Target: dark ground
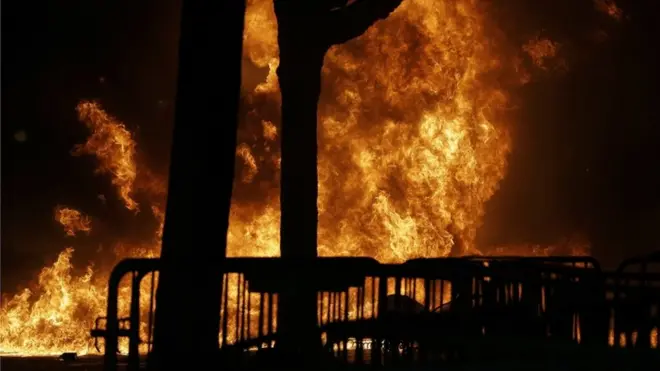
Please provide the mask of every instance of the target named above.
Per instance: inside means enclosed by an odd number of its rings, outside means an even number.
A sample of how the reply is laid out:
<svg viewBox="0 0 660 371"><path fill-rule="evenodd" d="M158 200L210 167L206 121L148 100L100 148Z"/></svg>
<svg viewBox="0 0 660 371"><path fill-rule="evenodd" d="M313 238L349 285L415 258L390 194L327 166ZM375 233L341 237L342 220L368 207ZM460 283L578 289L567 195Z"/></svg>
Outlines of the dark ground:
<svg viewBox="0 0 660 371"><path fill-rule="evenodd" d="M524 359L514 361L494 360L483 360L479 362L471 362L443 367L446 370L479 371L483 370L492 371L500 370L513 371L539 371L543 370L552 371L558 370L565 371L581 371L586 370L611 371L656 370L658 362L658 352L654 351L650 354L642 354L633 350L613 350L606 353L599 352L580 356L569 351L561 356L551 356L549 351L545 356L532 356L524 352L520 353ZM68 363L60 361L55 357L0 357L0 370L7 371L54 371L67 370L90 371L102 370L102 357L95 355L81 357L76 361ZM338 366L345 370L372 369L369 365ZM126 370L125 364L120 364L117 370Z"/></svg>
<svg viewBox="0 0 660 371"><path fill-rule="evenodd" d="M11 357L2 356L0 359L0 368L4 371L53 371L68 370L91 371L102 370L102 356L90 356L80 357L77 361L69 362L63 362L54 357Z"/></svg>

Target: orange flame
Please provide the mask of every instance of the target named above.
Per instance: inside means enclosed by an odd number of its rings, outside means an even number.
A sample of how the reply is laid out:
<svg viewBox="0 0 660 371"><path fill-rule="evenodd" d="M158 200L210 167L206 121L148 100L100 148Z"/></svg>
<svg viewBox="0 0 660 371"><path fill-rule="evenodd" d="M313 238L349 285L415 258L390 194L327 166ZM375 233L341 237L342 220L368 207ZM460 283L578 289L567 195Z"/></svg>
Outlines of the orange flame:
<svg viewBox="0 0 660 371"><path fill-rule="evenodd" d="M84 101L78 104L77 109L79 119L85 123L92 132L86 143L74 147L73 155L90 154L96 156L99 161L98 173L112 173L112 184L116 186L120 197L129 210L138 211L138 203L132 198L133 188L137 174L134 158L136 145L130 133L123 124L102 110L98 103Z"/></svg>
<svg viewBox="0 0 660 371"><path fill-rule="evenodd" d="M556 56L561 46L560 44L548 39L538 37L529 41L523 46L523 50L529 55L535 65L539 68L546 70L548 61Z"/></svg>
<svg viewBox="0 0 660 371"><path fill-rule="evenodd" d="M467 252L477 252L473 239L482 219L484 202L492 196L506 171L506 159L510 146L505 114L508 104L507 92L488 79L495 73L515 73L511 58L498 55L497 41L487 34L484 10L474 1L451 2L418 0L405 2L388 19L377 23L359 38L331 49L326 57L323 75L325 83L319 107L319 254L326 255L371 256L386 262L402 261L412 257L446 255L457 237L461 238ZM267 115L273 110L259 109L258 104L277 105L279 101L275 70L278 64L278 48L275 35L276 21L271 2L250 0L246 17L245 54L252 64L269 69L268 78L246 98L252 114L242 128L253 133L252 124L279 123L279 117ZM279 219L277 191L267 193L267 207L247 207L235 198L232 209L229 252L230 256L250 256L257 252L270 256L279 255L278 224L272 224L265 230L264 224ZM264 158L255 167L248 161L242 172L254 178L253 169L268 173L276 171L280 155L269 150L273 136L264 136L264 143L243 143L251 149L252 158ZM253 225L262 225L257 241L253 240ZM272 179L270 189L278 189L277 179Z"/></svg>
<svg viewBox="0 0 660 371"><path fill-rule="evenodd" d="M66 234L71 237L75 236L77 232L85 232L89 234L91 230L91 220L88 216L83 214L79 211L71 208L60 206L55 207L55 218L64 228Z"/></svg>

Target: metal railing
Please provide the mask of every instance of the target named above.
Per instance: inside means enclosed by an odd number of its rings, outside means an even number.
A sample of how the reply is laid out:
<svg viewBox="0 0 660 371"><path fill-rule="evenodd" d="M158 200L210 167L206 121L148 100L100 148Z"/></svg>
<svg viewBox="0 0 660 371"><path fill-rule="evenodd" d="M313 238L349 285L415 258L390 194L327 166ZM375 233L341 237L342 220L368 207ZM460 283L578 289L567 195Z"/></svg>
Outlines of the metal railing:
<svg viewBox="0 0 660 371"><path fill-rule="evenodd" d="M625 261L616 272L603 272L595 259L583 257L472 257L410 260L402 264L380 264L369 258L320 258L305 270L305 280L313 283L317 293L317 319L319 334L326 353L341 362L378 365L429 365L463 359L511 357L510 349L524 346L530 353L549 345L563 349L633 350L657 353L657 340L660 323L660 273L654 273L649 267L660 260L658 255ZM277 348L278 295L293 276L303 272L278 258L228 258L225 267L221 313L220 352L241 358L250 357ZM157 259L130 259L117 264L110 278L107 317L98 320L92 336L104 339L106 370L116 369L120 339L128 339L128 370L140 369L140 354L151 352L153 328L154 298L159 263ZM120 319L118 311L120 284L125 276L130 277L130 314ZM141 281L150 276L148 288ZM629 272L636 266L640 272Z"/></svg>
<svg viewBox="0 0 660 371"><path fill-rule="evenodd" d="M110 275L106 317L97 319L95 328L90 331L96 342L101 337L104 341L104 364L106 370L116 369L119 350L119 338L128 338L128 370L139 370L140 360L139 346L144 342L140 337L141 322L140 317L140 289L142 281L147 275L151 275L148 318L148 334L146 342L151 347L153 323L154 304L156 280L156 273L159 267L159 259L126 259L117 264ZM128 318L119 318L119 289L123 278L130 274L130 313ZM105 328L99 327L105 318Z"/></svg>
<svg viewBox="0 0 660 371"><path fill-rule="evenodd" d="M658 349L658 331L660 327L660 273L657 268L660 264L660 253L656 253L648 255L632 258L621 263L614 275L610 276L610 289L612 320L614 333L613 342L622 348L653 349Z"/></svg>

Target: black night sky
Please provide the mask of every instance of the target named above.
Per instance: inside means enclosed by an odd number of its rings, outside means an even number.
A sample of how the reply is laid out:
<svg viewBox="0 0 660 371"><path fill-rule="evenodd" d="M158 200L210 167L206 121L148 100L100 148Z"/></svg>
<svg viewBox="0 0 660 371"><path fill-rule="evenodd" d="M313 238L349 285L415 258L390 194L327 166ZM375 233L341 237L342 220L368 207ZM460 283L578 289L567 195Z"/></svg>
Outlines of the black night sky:
<svg viewBox="0 0 660 371"><path fill-rule="evenodd" d="M10 292L17 285L35 277L35 272L69 243L52 218L54 205L60 204L80 207L99 221L106 234L139 235L140 226L122 207L106 177L94 175L94 158L70 156L73 145L84 142L88 130L76 120L75 105L81 99L99 99L105 108L135 131L142 160L159 173L166 174L171 135L176 64L179 1L126 1L50 0L35 4L23 1L4 2L2 11L2 274L3 292ZM655 248L660 241L660 145L658 74L658 2L651 0L619 0L629 19L608 27L609 40L586 52L588 58L576 58L566 73L527 85L521 93L525 97L514 133L514 145L507 178L501 183L501 190L487 206L487 216L479 238L486 243L528 242L551 243L577 230L586 233L592 242L594 255L606 263ZM543 28L569 37L580 29L583 4L594 14L591 0L535 1L531 0L499 1L514 13L527 15L520 24L507 26L513 33L517 27ZM90 260L98 250L81 251L77 259ZM85 245L102 244L91 237ZM99 201L99 193L107 197L107 205Z"/></svg>

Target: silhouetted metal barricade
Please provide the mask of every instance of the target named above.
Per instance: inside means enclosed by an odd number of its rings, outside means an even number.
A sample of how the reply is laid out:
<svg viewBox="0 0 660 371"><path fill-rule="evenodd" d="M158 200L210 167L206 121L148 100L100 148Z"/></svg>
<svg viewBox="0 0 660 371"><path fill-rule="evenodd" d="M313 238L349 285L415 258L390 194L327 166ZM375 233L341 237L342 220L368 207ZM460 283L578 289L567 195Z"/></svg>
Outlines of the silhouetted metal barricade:
<svg viewBox="0 0 660 371"><path fill-rule="evenodd" d="M234 368L251 368L257 366L262 359L263 354L272 354L277 342L278 297L287 283L287 277L292 271L290 263L277 258L227 258L224 265L223 286L223 292L221 300L219 354L226 366Z"/></svg>
<svg viewBox="0 0 660 371"><path fill-rule="evenodd" d="M278 295L294 277L301 277L304 269L306 285L316 290L317 302L318 336L320 355L340 363L369 364L376 366L425 366L469 359L515 359L524 353L533 358L535 351L548 345L563 349L606 349L610 328L616 344L625 343L624 348L651 349L657 346L660 299L660 275L649 267L660 260L657 255L625 262L616 273L604 274L592 258L569 258L475 257L413 260L400 264L381 264L370 258L320 258L304 267L294 267L278 258L230 258L226 261L220 314L219 355L230 364L248 367L262 364L277 346ZM112 272L109 282L107 317L98 319L91 336L104 339L106 371L116 369L119 350L127 351L128 368L136 371L140 366L141 354L151 352L155 289L158 267L158 259L131 259L119 263ZM610 312L613 312L613 326L608 324Z"/></svg>
<svg viewBox="0 0 660 371"><path fill-rule="evenodd" d="M460 258L442 258L440 259L417 259L408 261L389 274L388 281L389 312L394 317L404 317L407 321L398 327L399 331L393 334L393 342L399 342L401 349L390 352L390 361L395 364L407 363L430 364L458 359L465 350L475 344L475 339L481 336L481 326L477 308L483 304L476 295L477 282L483 280L485 267L482 263ZM409 310L400 311L400 303L408 298L421 304L413 311Z"/></svg>
<svg viewBox="0 0 660 371"><path fill-rule="evenodd" d="M469 292L458 294L461 287L470 288L472 276L466 269L457 267L452 270L445 270L442 279L435 281L432 293L429 285L420 279L413 279L417 267L409 263L398 265L380 264L371 258L320 258L305 268L305 280L316 289L319 332L326 353L345 363L381 365L396 363L404 357L413 356L408 361L417 359L415 348L428 317L417 317L425 311L439 313L449 308L448 303L453 300L455 320L445 321L445 326L452 326L454 334L459 334L466 331L456 320L466 316L460 303L471 301ZM298 268L278 259L228 259L226 276L223 300L222 329L222 350L229 355L233 349L242 353L248 349L260 351L276 345L277 339L275 322L277 318L276 296L290 280L286 277L291 275L301 277L297 272ZM244 364L249 355L240 359L230 356L233 364ZM461 259L447 259L457 263L481 266ZM266 332L255 334L267 321ZM258 325L250 325L250 319L256 316ZM251 295L256 293L261 297L249 299ZM260 309L254 311L257 302ZM425 286L430 293L424 294Z"/></svg>
<svg viewBox="0 0 660 371"><path fill-rule="evenodd" d="M356 355L362 363L364 344L370 340L377 312L379 263L371 258L339 258L319 258L301 266L276 258L233 258L227 260L221 318L221 353L228 363L234 365L263 367L264 362L272 366L271 360L276 360L278 356L277 347L277 296L289 287L292 279L304 279L306 286L316 291L317 301L316 309L319 346L324 345L325 353L321 347L319 356L334 357L337 361L354 362ZM313 339L301 339L301 341L316 341Z"/></svg>
<svg viewBox="0 0 660 371"><path fill-rule="evenodd" d="M120 347L120 339L124 338L128 339L127 369L137 371L140 367L141 353L149 353L152 348L153 321L155 306L155 290L159 265L159 259L126 259L117 264L111 273L108 288L107 316L98 318L90 334L96 341L98 350L98 338L104 339L104 368L109 371L117 369ZM259 287L259 277L267 272L272 274L278 259L272 258L232 258L227 260L225 266L223 303L221 317L221 347L240 343L241 349L261 345L272 346L275 329L276 315L276 291ZM148 304L142 301L144 292L142 282L147 275L151 277L150 284L146 291ZM127 317L119 318L119 303L125 300L129 313ZM126 276L131 277L125 290L121 285ZM250 288L249 279L255 275L256 285ZM120 293L130 292L129 297L120 298ZM256 292L257 300L253 300Z"/></svg>
<svg viewBox="0 0 660 371"><path fill-rule="evenodd" d="M222 344L244 348L258 345L262 348L269 348L276 340L277 296L289 283L292 276L304 279L307 285L314 288L317 293L317 313L318 325L322 331L330 328L336 331L339 326L330 325L374 317L374 313L376 297L377 277L371 275L376 273L380 265L372 258L343 258L319 258L303 267L295 267L278 258L228 258L224 284L226 293L222 300Z"/></svg>
<svg viewBox="0 0 660 371"><path fill-rule="evenodd" d="M278 258L228 258L224 264L223 291L221 302L219 345L220 355L230 362L245 361L256 350L273 348L277 341L277 296L293 276L301 277L295 273L298 269L286 265L290 264ZM304 267L305 279L318 293L318 316L320 330L325 332L332 342L343 351L344 359L349 346L349 339L361 339L371 332L369 325L363 322L375 319L377 312L379 264L375 260L367 258L320 258L309 266ZM151 351L156 278L159 267L159 259L128 259L121 262L113 269L109 281L107 316L97 319L95 328L91 330L91 337L104 339L106 370L117 369L120 347L120 339L128 339L128 354L128 368L136 371L140 366L140 355ZM129 312L126 317L120 318L119 307L120 301ZM147 275L151 275L150 287L146 288L141 283ZM122 285L126 276L130 276L127 288ZM363 342L354 340L354 344L359 347ZM129 297L119 296L130 291ZM148 299L148 305L144 305L144 299Z"/></svg>
<svg viewBox="0 0 660 371"><path fill-rule="evenodd" d="M642 350L649 349L658 349L658 331L660 327L660 269L660 252L648 255L625 260L618 268L614 276L613 297L612 301L614 337L611 341L612 345L628 349L633 348Z"/></svg>
<svg viewBox="0 0 660 371"><path fill-rule="evenodd" d="M500 328L496 333L505 334L523 339L527 345L531 339L568 343L596 343L605 341L607 324L604 305L604 290L602 286L602 273L598 264L593 258L583 257L510 257L508 258L490 258L488 265L493 270L489 284L499 281L495 286L499 294L496 301L500 303L498 310L504 309L505 315L498 313L495 324L500 326L504 324L508 328Z"/></svg>
<svg viewBox="0 0 660 371"><path fill-rule="evenodd" d="M544 343L550 340L576 344L585 338L580 331L581 325L589 329L587 337L591 342L606 341L607 322L602 315L591 316L596 308L604 308L601 272L597 262L590 258L467 257L411 260L395 268L381 282L387 281L387 300L394 309L408 297L422 304L420 309L397 314L398 324L394 321L384 324L388 316L380 316L381 324L389 329L386 336L390 342L398 342L402 348L400 352L385 349L393 362L435 362L440 357L445 360L455 357L490 357L498 353L505 357L506 352L522 345L542 350ZM601 337L593 330L600 325Z"/></svg>
<svg viewBox="0 0 660 371"><path fill-rule="evenodd" d="M417 361L423 364L463 359L483 355L489 350L498 351L486 344L486 340L507 334L507 343L521 329L529 329L529 323L524 323L527 327L515 325L522 319L520 293L520 284L524 279L524 272L512 265L515 259L501 259L469 257L463 258L418 259L409 261L402 265L403 274L408 282L421 280L423 291L424 314L417 316L418 320L414 326L409 326L418 345ZM485 353L479 355L474 352Z"/></svg>
<svg viewBox="0 0 660 371"><path fill-rule="evenodd" d="M272 348L275 341L277 314L277 285L280 266L277 258L227 258L225 265L225 272L223 278L223 292L220 319L221 323L220 348L240 348L240 350L252 348Z"/></svg>
<svg viewBox="0 0 660 371"><path fill-rule="evenodd" d="M518 335L548 338L558 342L596 342L598 335L594 328L605 328L607 323L597 311L602 312L604 303L602 298L604 294L600 266L593 258L585 257L523 257L512 260L501 260L497 263L504 265L506 269L515 272L516 301L523 305L517 305L519 310L516 314L520 320L517 326L522 329L527 328L528 331L519 332Z"/></svg>
<svg viewBox="0 0 660 371"><path fill-rule="evenodd" d="M379 277L381 266L376 260L369 258L322 258L314 271L317 294L317 315L320 334L325 351L346 362L364 362L365 346L369 349L372 342L374 323L378 315Z"/></svg>
<svg viewBox="0 0 660 371"><path fill-rule="evenodd" d="M128 370L138 370L140 366L140 345L146 343L148 347L147 352L151 349L152 340L154 297L156 281L156 273L159 267L159 261L155 259L126 259L117 264L110 275L108 287L108 297L106 317L96 318L95 328L91 330L91 335L95 340L95 344L98 350L98 339L103 337L105 346L104 361L104 367L105 371L116 370L118 359L120 338L128 338ZM150 295L148 305L147 340L141 338L141 294L141 285L143 278L149 275L151 276L149 291ZM124 318L119 318L120 285L126 275L130 275L129 290L130 294L129 303L129 316ZM105 328L100 326L105 319Z"/></svg>

